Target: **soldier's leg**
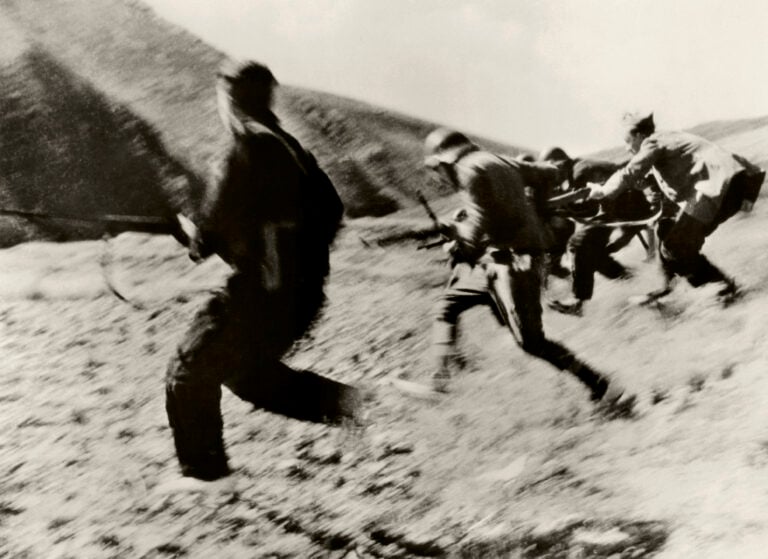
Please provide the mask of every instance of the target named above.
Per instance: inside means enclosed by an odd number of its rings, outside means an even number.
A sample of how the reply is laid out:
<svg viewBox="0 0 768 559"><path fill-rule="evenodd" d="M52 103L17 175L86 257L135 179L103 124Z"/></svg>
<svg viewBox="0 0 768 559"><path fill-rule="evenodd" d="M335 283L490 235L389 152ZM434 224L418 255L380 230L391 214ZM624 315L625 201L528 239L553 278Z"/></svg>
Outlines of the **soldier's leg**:
<svg viewBox="0 0 768 559"><path fill-rule="evenodd" d="M557 277L564 278L569 275L569 270L562 265L561 261L568 248L569 240L575 232L576 225L571 221L565 218L558 216L553 216L549 221L549 226L551 230L553 239L552 245L549 251L549 261L545 271L547 274L551 274Z"/></svg>
<svg viewBox="0 0 768 559"><path fill-rule="evenodd" d="M222 378L226 369L237 365L231 364L223 343L226 335L227 294L223 293L214 297L196 316L189 330L168 367L166 378L166 409L173 436L177 456L183 475L203 480L213 480L226 476L229 472L223 440L220 404Z"/></svg>
<svg viewBox="0 0 768 559"><path fill-rule="evenodd" d="M610 242L613 231L611 227L598 227L594 234L593 250L595 254L595 270L608 279L619 279L627 276L628 272L626 267L613 258L611 254L623 248L621 242L615 243ZM635 231L626 234L629 240L634 237Z"/></svg>
<svg viewBox="0 0 768 559"><path fill-rule="evenodd" d="M605 257L605 247L608 237L607 229L603 227L585 226L578 230L570 240L569 246L572 256L572 297L565 300L558 300L549 302L549 306L555 310L562 313L580 316L584 302L592 298L594 287L594 274L600 268L601 262Z"/></svg>
<svg viewBox="0 0 768 559"><path fill-rule="evenodd" d="M450 365L456 354L456 347L458 331L458 321L461 313L474 306L481 304L489 304L491 300L488 291L488 281L485 271L482 267L461 263L455 268L450 282L446 289L441 295L433 310L432 342L436 367L433 379L435 388L439 390L445 390L450 376Z"/></svg>
<svg viewBox="0 0 768 559"><path fill-rule="evenodd" d="M571 240L571 249L573 256L573 267L572 271L573 279L572 291L575 298L583 301L591 299L594 289L594 274L600 268L601 262L604 258L605 247L610 234L607 228L587 226L578 232Z"/></svg>
<svg viewBox="0 0 768 559"><path fill-rule="evenodd" d="M295 371L281 362L267 350L263 357L254 363L254 370L246 371L240 370L225 380L224 384L237 396L261 409L296 419L306 421L338 424L345 419L358 420L360 411L361 397L358 390L353 387L309 371Z"/></svg>
<svg viewBox="0 0 768 559"><path fill-rule="evenodd" d="M608 378L595 370L590 366L576 357L570 350L561 344L546 337L543 330L542 319L542 310L540 302L540 285L536 275L526 272L513 270L511 274L512 296L516 313L519 319L523 350L530 354L548 362L558 369L572 374L590 390L592 399L599 400L605 396L610 384ZM617 383L612 392L623 394L623 389L619 389Z"/></svg>
<svg viewBox="0 0 768 559"><path fill-rule="evenodd" d="M662 241L660 253L662 265L668 276L675 274L686 278L692 286L696 287L713 282L723 282L727 284L733 283L722 271L715 266L700 252L706 236L714 228L707 228L704 224L682 213Z"/></svg>

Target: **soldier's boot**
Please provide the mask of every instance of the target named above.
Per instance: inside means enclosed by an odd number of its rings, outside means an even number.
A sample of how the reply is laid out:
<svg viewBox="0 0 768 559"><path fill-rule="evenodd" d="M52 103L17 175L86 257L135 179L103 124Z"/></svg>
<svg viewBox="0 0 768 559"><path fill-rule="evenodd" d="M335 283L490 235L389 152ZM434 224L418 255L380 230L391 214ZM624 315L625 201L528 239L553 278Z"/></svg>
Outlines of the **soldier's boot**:
<svg viewBox="0 0 768 559"><path fill-rule="evenodd" d="M584 301L575 297L573 297L563 300L553 300L548 302L547 305L552 309L560 313L575 316L582 316Z"/></svg>
<svg viewBox="0 0 768 559"><path fill-rule="evenodd" d="M726 278L723 282L723 288L719 289L716 295L721 304L726 307L732 304L738 300L743 296L743 290L738 286L734 280L730 278Z"/></svg>
<svg viewBox="0 0 768 559"><path fill-rule="evenodd" d="M448 393L450 388L450 382L451 378L450 373L446 370L440 370L433 374L432 379L432 387L435 392L444 393Z"/></svg>
<svg viewBox="0 0 768 559"><path fill-rule="evenodd" d="M155 488L153 493L157 495L192 494L197 494L214 495L218 497L230 499L237 499L238 495L237 481L234 477L230 476L225 477L214 480L204 480L188 476L179 476L160 483Z"/></svg>

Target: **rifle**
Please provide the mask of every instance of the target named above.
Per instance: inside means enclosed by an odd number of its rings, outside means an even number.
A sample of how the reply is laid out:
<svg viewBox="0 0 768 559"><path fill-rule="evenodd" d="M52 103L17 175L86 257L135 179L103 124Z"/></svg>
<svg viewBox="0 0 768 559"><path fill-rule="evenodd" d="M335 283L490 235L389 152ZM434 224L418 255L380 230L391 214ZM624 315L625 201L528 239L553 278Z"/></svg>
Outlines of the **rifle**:
<svg viewBox="0 0 768 559"><path fill-rule="evenodd" d="M109 239L118 232L130 231L154 234L170 234L183 245L188 246L195 233L195 224L181 213L172 218L153 216L119 215L109 214L94 216L85 216L67 215L9 208L0 208L0 216L18 217L32 220L42 219L75 223L94 223L106 225L108 232L102 237L105 242L104 249L100 261L103 277L108 288L118 299L129 304L138 309L142 306L133 302L123 295L115 285L110 270L112 260L109 250Z"/></svg>
<svg viewBox="0 0 768 559"><path fill-rule="evenodd" d="M435 233L439 235L439 239L431 242L420 245L417 248L418 250L429 249L439 246L445 243L447 239L444 233L445 228L441 223L421 191L417 189L416 195L419 202L422 206L430 219L432 221Z"/></svg>
<svg viewBox="0 0 768 559"><path fill-rule="evenodd" d="M416 195L419 202L424 208L428 216L432 222L434 226L436 232L440 232L442 228L439 220L421 191L417 189Z"/></svg>
<svg viewBox="0 0 768 559"><path fill-rule="evenodd" d="M20 217L32 220L41 219L74 223L95 223L106 225L109 230L126 230L156 234L171 234L176 236L180 227L179 222L165 217L110 214L91 216L84 216L57 214L35 211L6 208L0 208L0 216Z"/></svg>
<svg viewBox="0 0 768 559"><path fill-rule="evenodd" d="M586 187L554 197L547 200L547 204L550 209L556 209L574 202L579 202L587 199L590 193L590 188Z"/></svg>

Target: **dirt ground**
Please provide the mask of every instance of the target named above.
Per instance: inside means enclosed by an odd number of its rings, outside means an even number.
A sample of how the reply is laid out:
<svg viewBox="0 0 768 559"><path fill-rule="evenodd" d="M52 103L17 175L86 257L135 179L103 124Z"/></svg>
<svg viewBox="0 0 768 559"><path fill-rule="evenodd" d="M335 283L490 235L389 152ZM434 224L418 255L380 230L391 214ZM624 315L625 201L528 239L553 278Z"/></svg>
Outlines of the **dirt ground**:
<svg viewBox="0 0 768 559"><path fill-rule="evenodd" d="M462 348L467 360L449 395L435 402L406 398L391 386L390 377L403 373L422 381L430 375L429 312L448 275L439 250L423 251L408 241L386 247L363 245L381 233L384 220L351 222L336 245L325 319L287 360L367 389L370 425L364 433L302 423L252 409L226 391L223 400L226 439L240 492L236 498L157 495L154 487L177 473L164 407L163 379L166 362L208 290L221 284L228 270L216 260L195 267L171 238L126 234L109 244L111 282L135 304L127 304L110 295L101 265L104 243L28 244L0 252L0 514L0 557L28 558L293 557L304 558L435 557L615 558L764 557L768 534L768 377L766 210L765 203L751 217L735 219L713 235L704 250L748 288L744 300L721 309L707 289L678 288L663 311L628 307L626 297L652 288L658 280L654 264L644 262L638 245L620 255L637 273L627 282L598 281L596 296L581 319L544 311L547 331L597 367L611 373L640 394L640 411L634 419L607 421L594 416L586 390L570 377L522 353L486 309L471 310L462 320ZM567 283L554 279L547 296L565 295Z"/></svg>

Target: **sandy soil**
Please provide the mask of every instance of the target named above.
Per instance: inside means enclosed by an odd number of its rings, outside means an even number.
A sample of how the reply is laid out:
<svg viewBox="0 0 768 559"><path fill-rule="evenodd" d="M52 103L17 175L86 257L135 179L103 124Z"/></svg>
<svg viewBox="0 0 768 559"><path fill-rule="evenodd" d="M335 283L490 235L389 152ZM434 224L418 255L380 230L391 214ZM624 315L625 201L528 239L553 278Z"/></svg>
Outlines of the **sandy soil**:
<svg viewBox="0 0 768 559"><path fill-rule="evenodd" d="M632 247L620 256L636 270L635 278L621 283L598 282L596 297L582 319L545 312L546 330L596 366L616 375L641 395L640 413L635 419L607 421L594 416L585 390L571 378L523 354L484 308L468 312L464 320L462 345L467 361L451 395L433 403L405 397L390 386L389 377L405 372L420 381L430 376L429 311L447 276L439 250L421 251L408 241L384 248L362 244L382 232L368 222L351 223L337 244L329 289L330 303L323 321L288 360L367 388L371 426L363 433L305 424L252 409L227 392L224 396L225 433L240 492L237 498L158 496L154 487L177 472L162 399L164 367L195 310L225 277L228 269L215 259L196 268L172 239L128 234L109 244L111 281L135 304L129 305L111 296L99 263L105 247L99 242L24 245L0 252L0 480L0 557L56 558L257 557L632 557L764 557L768 534L768 458L766 293L765 212L728 223L704 249L749 288L745 300L724 310L714 303L711 291L680 288L663 312L629 307L625 298L655 285L654 265L642 263L639 247ZM553 279L549 295L565 294L567 283Z"/></svg>

